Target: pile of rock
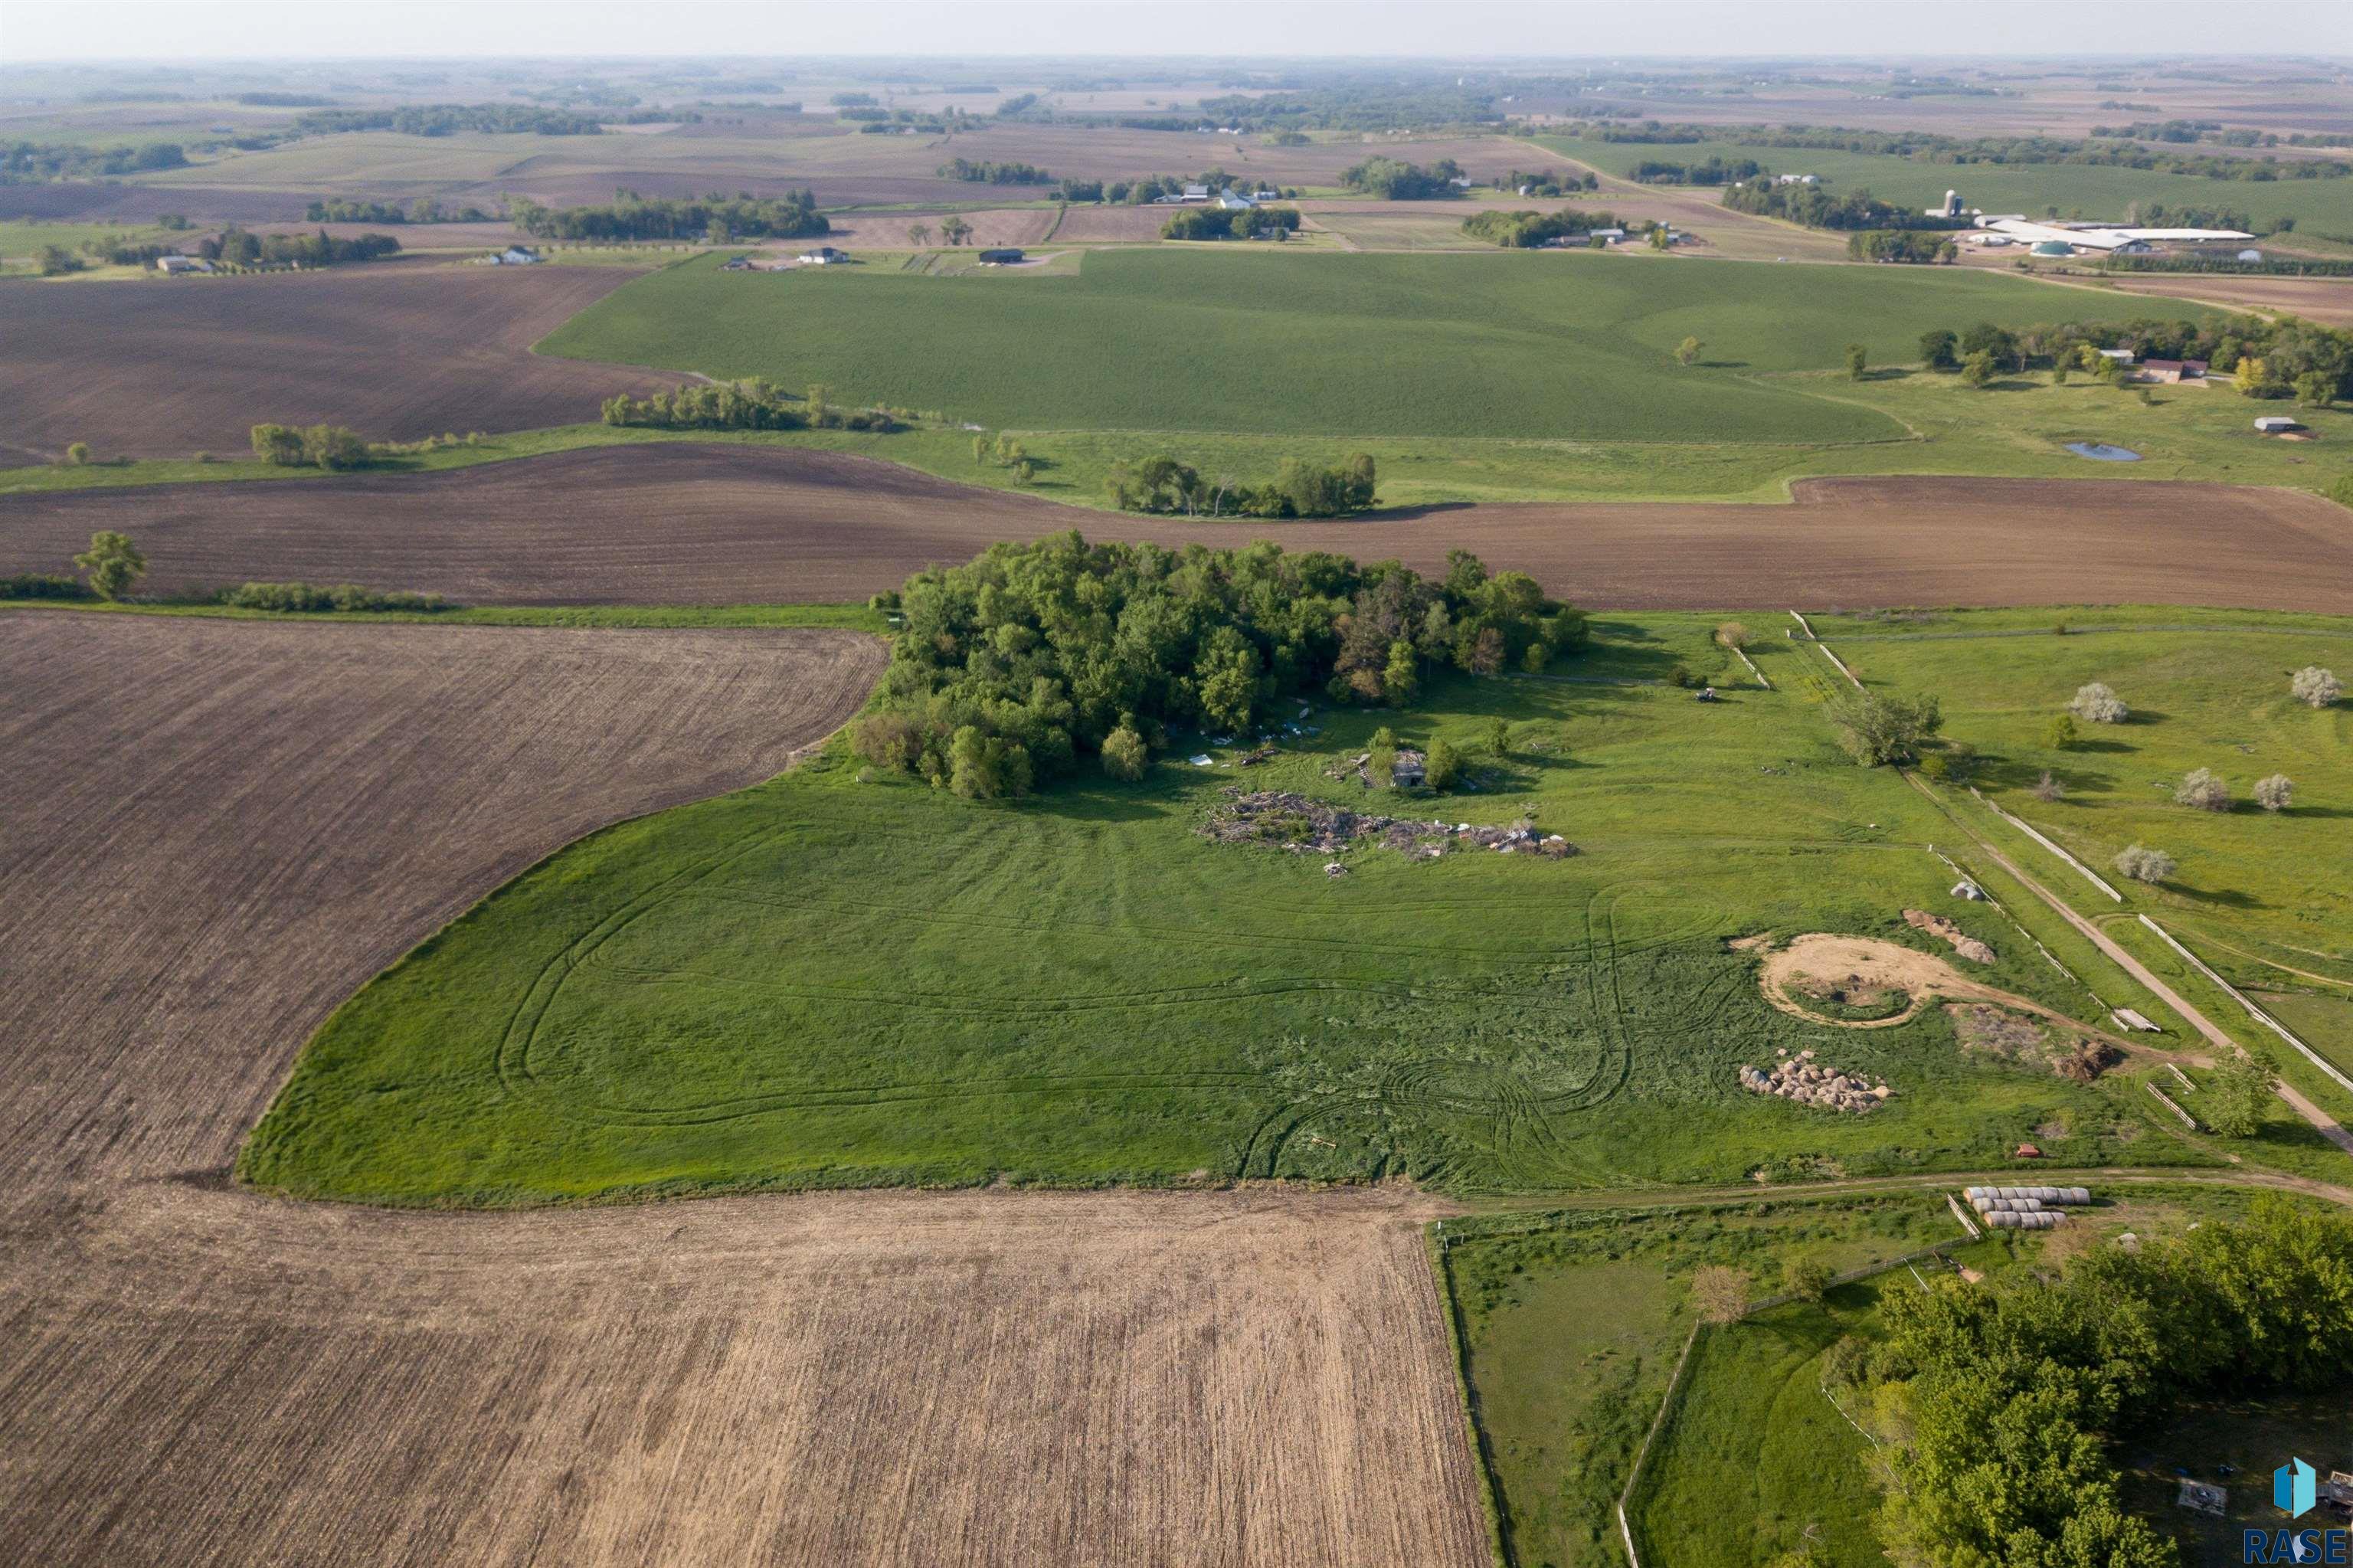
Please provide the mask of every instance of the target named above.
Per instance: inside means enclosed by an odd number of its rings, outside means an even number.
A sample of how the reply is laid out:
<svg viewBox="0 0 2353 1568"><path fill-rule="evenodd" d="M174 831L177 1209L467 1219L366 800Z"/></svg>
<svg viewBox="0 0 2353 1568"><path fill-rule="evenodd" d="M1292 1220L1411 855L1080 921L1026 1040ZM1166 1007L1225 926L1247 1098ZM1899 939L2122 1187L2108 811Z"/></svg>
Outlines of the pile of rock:
<svg viewBox="0 0 2353 1568"><path fill-rule="evenodd" d="M1809 1048L1791 1057L1784 1051L1778 1053L1782 1058L1769 1072L1745 1064L1737 1069L1740 1085L1748 1091L1858 1115L1874 1109L1890 1098L1893 1092L1883 1080L1873 1084L1859 1075L1851 1075L1816 1064L1814 1051Z"/></svg>
<svg viewBox="0 0 2353 1568"><path fill-rule="evenodd" d="M1915 928L1926 931L1946 941L1958 956L1975 962L1990 965L1997 961L1997 954L1989 945L1969 936L1953 922L1942 916L1915 909L1907 909L1903 912L1905 921Z"/></svg>

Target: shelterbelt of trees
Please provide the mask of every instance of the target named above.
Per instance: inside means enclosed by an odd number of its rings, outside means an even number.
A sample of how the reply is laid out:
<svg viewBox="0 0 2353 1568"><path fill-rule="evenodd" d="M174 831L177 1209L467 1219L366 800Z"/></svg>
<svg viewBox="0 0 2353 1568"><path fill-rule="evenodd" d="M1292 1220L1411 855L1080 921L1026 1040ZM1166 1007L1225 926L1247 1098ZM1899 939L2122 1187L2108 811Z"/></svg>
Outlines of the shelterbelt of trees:
<svg viewBox="0 0 2353 1568"><path fill-rule="evenodd" d="M619 191L613 204L552 208L522 196L511 199L510 217L515 226L538 238L566 240L782 238L794 239L829 233L830 223L817 208L813 191L806 189L774 198L759 198L744 192L732 198L714 194L700 198L649 198L628 190Z"/></svg>
<svg viewBox="0 0 2353 1568"><path fill-rule="evenodd" d="M976 800L1018 796L1094 763L1113 779L1137 779L1173 724L1242 732L1279 700L1318 689L1338 701L1409 703L1428 668L1447 664L1486 676L1511 663L1535 670L1586 642L1586 618L1516 571L1491 575L1473 555L1453 551L1445 578L1430 581L1392 561L1364 566L1328 552L1292 553L1267 540L1235 549L1087 543L1074 531L1029 544L997 544L967 566L921 573L874 604L904 613L873 714L858 726L853 746L869 762Z"/></svg>
<svg viewBox="0 0 2353 1568"><path fill-rule="evenodd" d="M1594 230L1621 227L1613 214L1606 210L1586 210L1567 206L1549 214L1532 210L1504 211L1491 208L1473 214L1461 225L1463 234L1506 248L1537 248L1553 239L1591 234Z"/></svg>
<svg viewBox="0 0 2353 1568"><path fill-rule="evenodd" d="M2056 1277L2021 1269L1983 1287L1947 1280L1930 1292L1890 1291L1881 1303L1888 1337L1875 1347L1851 1339L1833 1348L1825 1378L1861 1391L1868 1416L1894 1435L1884 1452L1895 1480L1882 1511L1880 1532L1898 1560L1962 1568L2179 1568L2174 1544L2122 1508L2110 1445L2152 1426L2186 1397L2285 1389L2316 1393L2353 1386L2353 1221L2267 1197L2243 1224L2207 1223L2179 1240L2127 1251L2108 1246L2067 1256Z"/></svg>
<svg viewBox="0 0 2353 1568"><path fill-rule="evenodd" d="M1966 368L1973 359L1996 373L2043 368L2094 368L2083 365L2083 349L2129 347L2141 358L2197 359L2207 361L2209 379L2230 375L2240 392L2264 400L2294 397L2320 407L2353 395L2353 333L2293 318L2226 317L2209 324L2150 318L2096 323L2039 323L2016 330L1984 322L1965 329L1932 328L1919 339L1922 359L1931 369Z"/></svg>
<svg viewBox="0 0 2353 1568"><path fill-rule="evenodd" d="M1570 133L1612 143L1647 144L1717 143L1757 147L1831 150L1902 157L1924 164L2085 164L2234 180L2329 179L2353 175L2353 162L2337 159L2279 160L2261 157L2191 154L2143 146L2136 138L2225 141L2219 126L2187 136L2161 134L2184 122L2094 129L2090 138L2036 136L1955 137L1928 132L1872 131L1843 127L1704 124L1647 121L1633 124L1599 123L1568 127ZM2244 146L2277 144L2249 132Z"/></svg>

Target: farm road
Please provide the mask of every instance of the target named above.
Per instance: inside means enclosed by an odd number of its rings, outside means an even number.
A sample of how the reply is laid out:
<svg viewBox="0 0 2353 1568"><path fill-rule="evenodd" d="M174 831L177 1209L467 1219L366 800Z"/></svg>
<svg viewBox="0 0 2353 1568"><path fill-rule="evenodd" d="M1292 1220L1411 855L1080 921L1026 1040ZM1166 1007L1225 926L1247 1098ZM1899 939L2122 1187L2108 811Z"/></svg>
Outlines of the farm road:
<svg viewBox="0 0 2353 1568"><path fill-rule="evenodd" d="M622 631L243 622L61 611L0 614L0 752L11 764L0 820L0 1563L172 1566L259 1563L1419 1563L1465 1568L1486 1562L1477 1485L1419 1225L1442 1207L1397 1189L1326 1193L849 1193L541 1213L448 1214L282 1202L227 1184L233 1150L307 1036L353 988L520 868L597 824L760 779L856 710L883 663L879 641L843 631Z"/></svg>
<svg viewBox="0 0 2353 1568"><path fill-rule="evenodd" d="M1077 528L1090 538L1238 545L1261 537L1441 571L1448 549L1470 547L1494 567L1528 570L1550 590L1588 607L1744 609L2154 602L2353 613L2353 513L2306 493L2218 485L2126 481L1852 478L1799 482L1794 503L1507 503L1422 508L1339 521L1216 523L1109 513L959 484L873 459L786 448L681 442L593 449L436 472L0 495L0 573L59 570L97 528L128 531L151 560L150 589L168 593L287 578L435 591L470 603L728 603L850 600L901 583L914 569L965 561L990 543Z"/></svg>

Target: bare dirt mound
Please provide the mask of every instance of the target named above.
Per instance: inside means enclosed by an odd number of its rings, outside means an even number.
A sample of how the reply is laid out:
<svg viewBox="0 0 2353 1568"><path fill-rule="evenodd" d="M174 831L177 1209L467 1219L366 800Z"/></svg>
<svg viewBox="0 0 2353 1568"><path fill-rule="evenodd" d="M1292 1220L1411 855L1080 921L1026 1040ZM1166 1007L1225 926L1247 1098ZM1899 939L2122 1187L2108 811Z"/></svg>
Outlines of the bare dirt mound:
<svg viewBox="0 0 2353 1568"><path fill-rule="evenodd" d="M602 399L623 388L639 396L682 382L675 374L533 356L529 345L633 275L628 270L560 266L516 269L375 263L306 274L9 285L0 318L0 462L51 461L75 441L88 442L96 456L248 453L253 423L343 423L375 440L413 440L447 431L502 431L596 420Z"/></svg>
<svg viewBox="0 0 2353 1568"><path fill-rule="evenodd" d="M1771 1005L1811 1022L1852 1029L1885 1029L1912 1020L1933 1000L1991 1005L2034 1016L2066 1032L2069 1046L2088 1046L2096 1064L2127 1054L2160 1059L2168 1054L2090 1027L2029 999L1967 978L1944 959L1885 940L1825 933L1797 936L1783 947L1766 951L1757 973L1761 993ZM1908 994L1909 1003L1892 1015L1866 1018L1830 1017L1808 1005L1835 991ZM2004 1045L2004 1053L2016 1055L2016 1049Z"/></svg>
<svg viewBox="0 0 2353 1568"><path fill-rule="evenodd" d="M596 823L758 779L853 711L882 663L875 640L838 632L624 632L229 622L70 613L0 615L0 752L12 763L0 822L0 1113L13 1179L0 1189L0 1560L115 1567L263 1563L1484 1563L1480 1502L1419 1224L1440 1209L1403 1192L1168 1194L869 1193L516 1214L441 1215L289 1203L227 1187L229 1155L305 1036L355 984L522 865Z"/></svg>
<svg viewBox="0 0 2353 1568"><path fill-rule="evenodd" d="M1198 523L1096 511L955 483L875 460L783 448L670 443L591 450L418 476L390 475L0 496L0 572L58 570L96 528L126 529L148 553L157 592L289 577L426 589L477 603L838 601L863 598L928 565L965 561L996 539L1026 539L1076 527L1092 538L1234 545L1262 537L1442 572L1447 550L1463 546L1589 607L1740 609L2150 602L2353 612L2353 513L2307 493L2217 485L2113 482L1845 479L1802 482L1791 506L1683 503L1506 504L1421 509L1327 522Z"/></svg>

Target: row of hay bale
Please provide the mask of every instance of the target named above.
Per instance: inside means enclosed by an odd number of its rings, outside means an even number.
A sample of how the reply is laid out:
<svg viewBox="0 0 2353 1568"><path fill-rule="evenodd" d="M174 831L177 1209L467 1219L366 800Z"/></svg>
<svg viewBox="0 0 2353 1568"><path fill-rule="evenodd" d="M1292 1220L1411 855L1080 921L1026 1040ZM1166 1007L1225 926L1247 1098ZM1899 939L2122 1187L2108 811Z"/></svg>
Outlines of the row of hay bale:
<svg viewBox="0 0 2353 1568"><path fill-rule="evenodd" d="M2036 1186L1968 1187L1963 1193L1989 1227L1998 1229L2046 1230L2057 1228L2063 1218L2062 1207L2087 1205L2092 1201L2088 1189L2077 1187Z"/></svg>
<svg viewBox="0 0 2353 1568"><path fill-rule="evenodd" d="M1996 1201L2031 1201L2045 1206L2085 1206L2092 1202L2092 1195L2087 1188L2042 1185L2002 1186L1973 1186L1963 1189L1963 1197L1984 1213L1989 1202Z"/></svg>

